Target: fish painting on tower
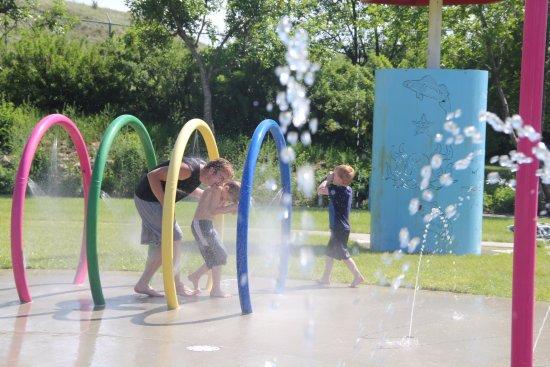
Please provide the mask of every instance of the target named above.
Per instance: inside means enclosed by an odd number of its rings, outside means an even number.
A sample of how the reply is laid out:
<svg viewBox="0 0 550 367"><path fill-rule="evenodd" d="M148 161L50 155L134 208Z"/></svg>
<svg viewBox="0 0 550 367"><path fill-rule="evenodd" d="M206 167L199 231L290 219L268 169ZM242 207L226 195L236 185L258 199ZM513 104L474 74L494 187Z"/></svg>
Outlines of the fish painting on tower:
<svg viewBox="0 0 550 367"><path fill-rule="evenodd" d="M403 82L403 86L415 92L416 96L419 100L423 100L424 97L435 100L441 109L447 114L451 111L451 106L448 89L445 84L438 84L432 76L427 75L417 80L407 80Z"/></svg>

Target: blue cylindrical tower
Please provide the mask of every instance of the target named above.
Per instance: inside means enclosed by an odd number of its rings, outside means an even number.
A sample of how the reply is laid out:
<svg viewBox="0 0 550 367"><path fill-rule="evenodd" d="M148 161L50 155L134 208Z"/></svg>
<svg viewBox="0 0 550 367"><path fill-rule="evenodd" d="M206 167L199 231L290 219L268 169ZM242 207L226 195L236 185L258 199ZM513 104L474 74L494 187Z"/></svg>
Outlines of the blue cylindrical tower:
<svg viewBox="0 0 550 367"><path fill-rule="evenodd" d="M400 248L399 232L403 228L407 228L411 237L418 237L422 241L414 250L436 253L479 254L481 247L484 165L485 125L479 122L478 114L486 109L488 72L478 70L404 69L383 69L376 72L372 167L369 201L371 213L371 248L376 251L393 251ZM430 179L422 184L421 168L430 165L433 154L442 159L439 167L432 170ZM453 133L443 129L447 116L457 110L461 111L459 117L450 117L460 130ZM465 136L465 127L474 127L479 134L477 143ZM456 162L467 158L471 152L471 161L466 169L455 169ZM413 215L408 211L412 198L419 198L418 212ZM433 218L428 224L425 217L434 214ZM455 208L456 214L448 213ZM438 140L436 134L443 135Z"/></svg>

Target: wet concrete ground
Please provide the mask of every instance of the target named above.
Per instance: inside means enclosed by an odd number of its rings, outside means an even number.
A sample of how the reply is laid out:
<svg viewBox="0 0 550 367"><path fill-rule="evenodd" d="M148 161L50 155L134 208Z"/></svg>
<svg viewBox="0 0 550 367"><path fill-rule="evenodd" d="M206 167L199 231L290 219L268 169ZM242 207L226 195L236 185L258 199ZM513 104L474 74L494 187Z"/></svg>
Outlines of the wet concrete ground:
<svg viewBox="0 0 550 367"><path fill-rule="evenodd" d="M11 270L0 270L0 365L17 366L298 366L500 366L509 366L510 342L510 299L424 291L417 292L412 327L412 338L405 338L409 335L413 290L407 289L393 290L387 287L368 286L352 289L340 284L327 288L318 288L310 282L290 281L285 295L273 294L269 280L251 279L253 315L241 316L238 295L228 299L214 299L204 296L188 299L181 298L180 310L167 311L164 299L144 298L133 294L132 287L139 274L130 272L103 272L102 279L107 306L102 310L94 310L88 285L80 287L70 284L73 275L72 271L27 271L33 303L20 305L14 285ZM538 303L536 307L535 332L535 366L550 366L550 320L542 321L550 308L550 303ZM227 290L236 294L236 280L226 279L223 283ZM161 290L161 278L157 275L154 285Z"/></svg>

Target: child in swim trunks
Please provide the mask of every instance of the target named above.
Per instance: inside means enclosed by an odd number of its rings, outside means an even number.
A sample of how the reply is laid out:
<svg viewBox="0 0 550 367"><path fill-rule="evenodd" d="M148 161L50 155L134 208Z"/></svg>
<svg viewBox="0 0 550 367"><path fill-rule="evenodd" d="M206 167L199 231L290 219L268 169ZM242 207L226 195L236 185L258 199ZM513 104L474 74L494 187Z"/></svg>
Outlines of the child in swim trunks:
<svg viewBox="0 0 550 367"><path fill-rule="evenodd" d="M210 296L213 297L225 298L231 296L222 291L221 286L221 266L225 265L227 260L227 252L220 240L217 232L213 226L213 219L216 214L236 213L240 192L240 183L237 181L229 181L222 185L214 185L209 187L203 192L195 213L191 228L205 263L194 272L187 277L193 283L195 290L199 290L199 279L211 269L213 284Z"/></svg>
<svg viewBox="0 0 550 367"><path fill-rule="evenodd" d="M169 161L160 164L142 177L135 190L134 201L142 221L141 234L141 243L149 246L147 261L142 275L134 287L136 293L143 294L154 297L164 296L152 288L149 283L162 262L161 254L162 208L164 200L165 188L169 166ZM200 198L203 190L198 186L202 184L206 186L219 185L233 178L233 168L230 162L222 158L212 160L206 164L194 158L185 157L180 165L175 202L179 201L188 196ZM179 260L181 252L182 238L182 232L178 224L174 221L173 232L174 270L175 274L174 279L176 286L176 292L180 295L188 296L196 294L192 290L187 288L180 279L179 270Z"/></svg>

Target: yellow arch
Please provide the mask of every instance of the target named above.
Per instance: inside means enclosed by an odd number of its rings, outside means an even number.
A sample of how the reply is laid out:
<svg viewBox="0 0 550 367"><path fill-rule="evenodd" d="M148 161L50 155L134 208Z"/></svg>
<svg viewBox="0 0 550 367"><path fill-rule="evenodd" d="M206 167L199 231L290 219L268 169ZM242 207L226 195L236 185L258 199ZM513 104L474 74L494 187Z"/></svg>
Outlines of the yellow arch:
<svg viewBox="0 0 550 367"><path fill-rule="evenodd" d="M207 148L208 156L210 160L219 158L218 148L213 133L207 124L203 120L197 119L192 119L187 122L180 131L172 152L166 182L162 216L162 225L161 248L164 289L167 302L168 309L175 309L179 307L174 280L173 264L173 225L175 217L175 203L177 184L179 171L187 144L193 132L198 130L206 144ZM216 227L223 240L223 216L217 216L215 223ZM211 278L209 274L208 287L211 288Z"/></svg>

